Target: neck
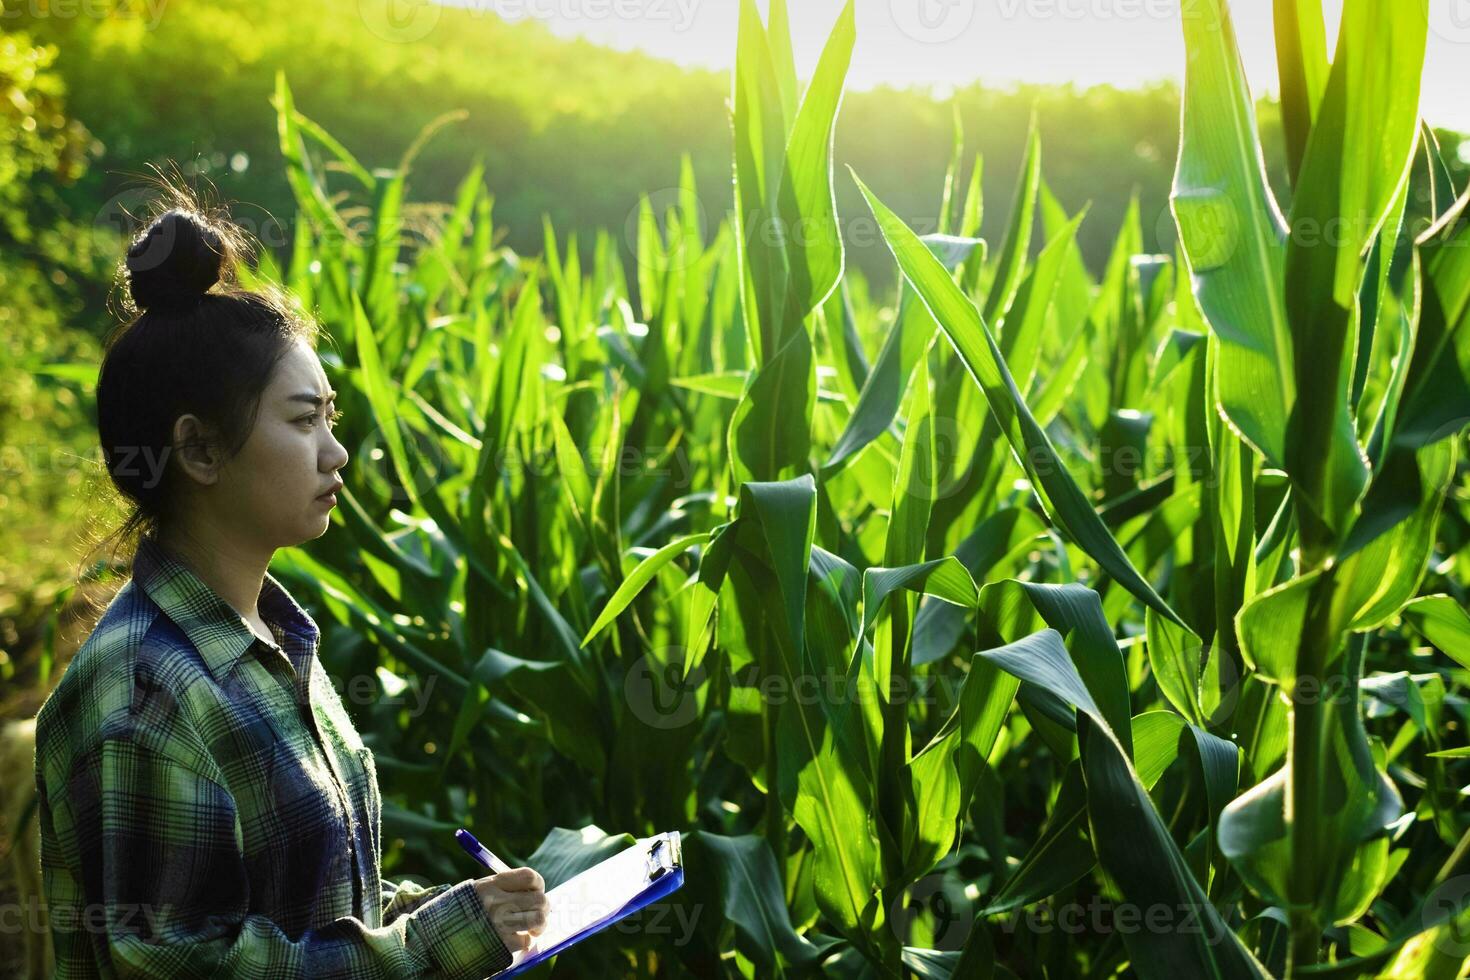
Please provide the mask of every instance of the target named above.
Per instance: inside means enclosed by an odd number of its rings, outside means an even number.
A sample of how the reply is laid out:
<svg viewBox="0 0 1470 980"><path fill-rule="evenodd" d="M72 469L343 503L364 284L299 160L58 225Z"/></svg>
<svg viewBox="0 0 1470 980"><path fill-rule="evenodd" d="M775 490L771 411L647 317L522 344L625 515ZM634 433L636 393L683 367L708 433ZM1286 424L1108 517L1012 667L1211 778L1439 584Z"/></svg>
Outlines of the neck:
<svg viewBox="0 0 1470 980"><path fill-rule="evenodd" d="M183 561L199 578L245 618L253 620L258 618L257 602L271 557L271 551L262 551L244 544L220 529L207 525L177 526L161 529L158 536L160 543Z"/></svg>

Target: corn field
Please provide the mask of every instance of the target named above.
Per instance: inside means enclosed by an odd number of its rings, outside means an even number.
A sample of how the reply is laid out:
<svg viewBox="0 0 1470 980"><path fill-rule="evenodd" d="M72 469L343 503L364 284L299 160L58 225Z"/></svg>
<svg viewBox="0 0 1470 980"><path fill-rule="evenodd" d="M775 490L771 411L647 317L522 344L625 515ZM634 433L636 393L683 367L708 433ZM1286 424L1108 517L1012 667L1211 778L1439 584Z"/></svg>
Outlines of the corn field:
<svg viewBox="0 0 1470 980"><path fill-rule="evenodd" d="M275 92L280 144L299 212L288 256L263 254L249 281L288 286L334 338L321 349L352 457L333 530L272 566L321 618L327 672L374 681L352 710L375 753L384 797L385 870L455 881L468 875L447 834L462 824L555 883L641 834L684 832L689 881L670 901L570 953L555 975L669 977L1465 977L1470 954L1470 758L1464 690L1470 677L1470 472L1461 456L1470 419L1470 214L1418 112L1428 0L1346 0L1335 52L1328 52L1320 0L1275 3L1291 199L1270 189L1249 89L1224 0L1198 0L1180 17L1188 54L1172 212L1177 254L1146 255L1136 199L1099 276L1083 265L1074 214L1052 196L1034 126L1002 239L981 240L983 167L957 136L933 234L918 234L831 154L856 29L851 1L835 23L811 79L797 80L784 0L743 1L731 91L732 199L725 221L705 221L687 159L677 190L645 197L632 220L636 262L622 257L618 229L586 243L546 227L544 254L533 259L501 247L479 165L441 210L405 200L414 157L441 119L391 169L371 170L296 108L284 76ZM843 224L874 221L900 273L892 291L845 272ZM838 215L833 186L855 180L871 214ZM404 249L407 228L429 216L433 232Z"/></svg>

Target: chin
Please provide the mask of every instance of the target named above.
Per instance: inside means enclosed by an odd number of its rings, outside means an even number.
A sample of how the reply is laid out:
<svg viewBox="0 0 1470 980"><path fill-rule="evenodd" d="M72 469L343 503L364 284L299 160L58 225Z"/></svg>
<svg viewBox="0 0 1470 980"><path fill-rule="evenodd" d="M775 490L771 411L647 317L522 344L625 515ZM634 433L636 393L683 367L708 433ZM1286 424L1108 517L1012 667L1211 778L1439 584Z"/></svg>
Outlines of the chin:
<svg viewBox="0 0 1470 980"><path fill-rule="evenodd" d="M330 515L311 517L301 523L289 536L291 540L282 547L296 547L321 537L325 534L330 526Z"/></svg>

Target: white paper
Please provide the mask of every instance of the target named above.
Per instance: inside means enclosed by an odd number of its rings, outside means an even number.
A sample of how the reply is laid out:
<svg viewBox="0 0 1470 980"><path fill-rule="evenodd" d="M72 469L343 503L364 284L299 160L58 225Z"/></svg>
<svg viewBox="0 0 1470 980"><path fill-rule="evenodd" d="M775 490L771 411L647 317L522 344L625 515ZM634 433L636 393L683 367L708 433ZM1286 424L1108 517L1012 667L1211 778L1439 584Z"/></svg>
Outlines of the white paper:
<svg viewBox="0 0 1470 980"><path fill-rule="evenodd" d="M540 935L534 937L530 948L514 953L511 968L536 955L540 950L549 949L609 918L644 891L648 884L648 854L653 843L660 837L641 838L633 845L577 875L548 892L549 913L546 927Z"/></svg>

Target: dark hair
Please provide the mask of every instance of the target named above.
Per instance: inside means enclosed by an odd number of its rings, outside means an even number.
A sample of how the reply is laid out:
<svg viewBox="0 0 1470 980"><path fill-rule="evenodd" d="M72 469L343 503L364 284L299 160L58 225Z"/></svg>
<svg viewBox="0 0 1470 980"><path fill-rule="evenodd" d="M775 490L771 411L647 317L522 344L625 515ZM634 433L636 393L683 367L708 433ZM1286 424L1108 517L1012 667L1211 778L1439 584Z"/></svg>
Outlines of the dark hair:
<svg viewBox="0 0 1470 980"><path fill-rule="evenodd" d="M105 463L113 485L132 507L124 524L102 540L135 541L137 534L155 534L174 514L176 471L169 458L182 447L172 445L173 425L182 414L197 414L209 431L208 445L227 459L241 449L254 425L263 392L278 362L296 341L317 347L317 324L295 307L283 290L269 286L247 289L236 283L236 265L251 252L246 237L222 210L210 211L187 190L164 182L152 217L134 237L118 267L116 284L127 287L122 303L125 320L107 340L96 387L97 428Z"/></svg>

